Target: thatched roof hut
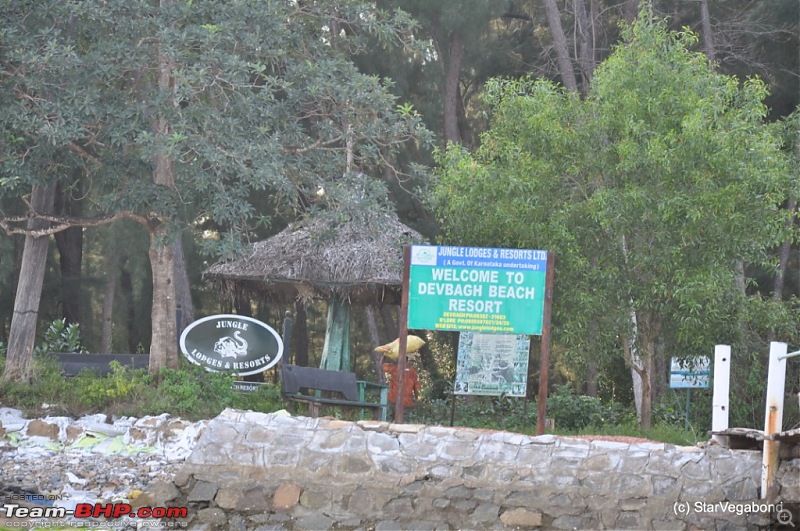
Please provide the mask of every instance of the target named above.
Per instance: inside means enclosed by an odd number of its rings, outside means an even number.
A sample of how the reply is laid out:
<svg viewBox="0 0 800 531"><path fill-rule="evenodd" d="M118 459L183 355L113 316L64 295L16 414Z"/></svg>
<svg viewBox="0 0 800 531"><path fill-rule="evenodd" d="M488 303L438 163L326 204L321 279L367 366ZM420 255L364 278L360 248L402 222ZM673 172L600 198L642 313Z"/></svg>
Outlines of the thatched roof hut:
<svg viewBox="0 0 800 531"><path fill-rule="evenodd" d="M425 242L421 235L392 216L387 216L369 221L353 221L332 227L326 220L305 220L292 224L281 232L265 240L251 244L245 256L239 259L215 264L203 273L220 292L233 296L242 293L254 298L261 297L278 302L291 302L297 299L330 299L335 296L352 304L399 304L402 281L403 249L405 245Z"/></svg>

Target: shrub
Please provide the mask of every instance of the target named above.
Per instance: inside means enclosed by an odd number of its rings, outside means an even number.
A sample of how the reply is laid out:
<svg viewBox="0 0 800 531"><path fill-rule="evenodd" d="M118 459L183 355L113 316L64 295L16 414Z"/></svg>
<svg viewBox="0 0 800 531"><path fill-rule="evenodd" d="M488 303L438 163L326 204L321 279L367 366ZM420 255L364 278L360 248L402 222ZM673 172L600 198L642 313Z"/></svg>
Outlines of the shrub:
<svg viewBox="0 0 800 531"><path fill-rule="evenodd" d="M64 318L52 321L45 332L44 339L34 350L35 354L41 355L45 355L52 352L85 352L85 349L82 347L79 326L78 324L74 323L67 325Z"/></svg>
<svg viewBox="0 0 800 531"><path fill-rule="evenodd" d="M602 400L596 397L581 395L575 395L574 391L568 386L556 386L554 392L547 400L547 416L554 419L556 428L560 430L576 430L588 426L600 426L618 423L623 419L626 409L614 403L604 404Z"/></svg>
<svg viewBox="0 0 800 531"><path fill-rule="evenodd" d="M108 409L119 403L128 401L139 402L141 398L147 395L147 386L152 383L152 378L143 370L136 370L126 367L114 360L109 363L112 372L101 378L89 370L82 371L75 379L75 387L82 404L94 409Z"/></svg>

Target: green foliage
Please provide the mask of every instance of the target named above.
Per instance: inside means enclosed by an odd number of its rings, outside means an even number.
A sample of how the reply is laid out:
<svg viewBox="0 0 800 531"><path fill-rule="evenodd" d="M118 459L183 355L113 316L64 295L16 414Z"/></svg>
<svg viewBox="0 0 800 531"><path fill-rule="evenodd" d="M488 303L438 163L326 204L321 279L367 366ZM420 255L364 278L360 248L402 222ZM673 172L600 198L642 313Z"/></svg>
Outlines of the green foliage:
<svg viewBox="0 0 800 531"><path fill-rule="evenodd" d="M51 405L57 407L61 411L67 411L79 402L74 388L66 382L54 357L43 355L39 355L34 358L33 365L34 379L29 383L15 383L6 381L0 382L0 395L5 406L16 407L29 411L37 412L45 405ZM4 355L0 360L0 369L4 368L6 359Z"/></svg>
<svg viewBox="0 0 800 531"><path fill-rule="evenodd" d="M162 369L160 374L159 399L164 405L156 408L159 410L169 405L182 415L190 412L194 412L201 415L209 415L208 411L203 411L212 399L213 409L228 407L234 394L230 389L232 378L222 373L210 373L197 366L185 364L178 370L166 368Z"/></svg>
<svg viewBox="0 0 800 531"><path fill-rule="evenodd" d="M359 0L313 2L300 8L286 2L204 1L169 3L86 1L81 3L53 1L2 1L0 33L4 43L4 63L15 65L6 85L24 91L24 96L8 89L0 94L5 111L0 119L0 136L22 140L0 144L0 179L13 179L19 186L0 188L0 196L18 197L28 192L29 185L64 181L67 174L91 181L92 194L85 214L123 212L128 218L157 220L176 231L198 220L217 231L220 237L204 240L210 248L231 254L264 212L253 205L253 192L265 192L272 204L291 209L301 207L359 215L388 209L386 190L370 177L404 142L427 141L429 136L418 114L398 104L388 90L389 81L361 74L350 59L376 41L386 45L411 43L412 20L402 11L387 12ZM153 179L155 163L161 156L173 162L175 189ZM344 30L331 34L331 20ZM168 75L169 90L157 76ZM102 167L102 179L91 179ZM327 194L315 194L323 184Z"/></svg>
<svg viewBox="0 0 800 531"><path fill-rule="evenodd" d="M255 392L250 393L234 392L231 407L238 409L244 409L262 412L272 412L284 409L284 402L279 385L268 384L260 386Z"/></svg>
<svg viewBox="0 0 800 531"><path fill-rule="evenodd" d="M86 352L81 343L80 329L77 323L66 324L66 320L62 318L52 321L46 330L43 340L35 349L35 354L40 355L51 353Z"/></svg>
<svg viewBox="0 0 800 531"><path fill-rule="evenodd" d="M493 122L474 154L456 146L437 152L438 176L433 202L444 229L444 241L458 244L548 249L556 256L553 328L554 352L580 360L586 354L623 356L625 338L631 339L641 355L655 357L655 344L687 358L711 352L715 343L734 342L741 336L742 315L747 311L747 302L738 286L735 265L742 262L775 268L769 251L790 235L786 221L791 212L781 208L797 191L777 127L764 123L766 86L756 78L743 81L716 73L703 55L691 51L698 38L690 32L667 32L665 21L650 21L646 12L625 32L625 40L597 70L585 100L547 81L495 80L487 85L487 101L493 108ZM773 310L769 322L788 322Z"/></svg>
<svg viewBox="0 0 800 531"><path fill-rule="evenodd" d="M143 370L134 370L124 366L115 360L109 363L111 373L99 379L91 370L85 370L75 378L75 388L81 403L92 409L101 409L118 402L138 402L144 397L148 395L147 388L152 382L152 377Z"/></svg>
<svg viewBox="0 0 800 531"><path fill-rule="evenodd" d="M197 366L188 364L177 370L163 369L160 382L145 370L135 370L114 361L110 362L111 372L105 376L100 376L88 369L73 378L66 378L60 370L55 357L39 354L34 358L35 378L30 384L7 382L0 383L0 391L4 406L20 408L33 415L57 413L78 416L92 412L104 412L110 415L140 416L167 413L192 420L212 418L228 407L265 412L277 411L284 408L279 387L269 384L262 385L255 393L240 393L231 388L232 376L221 373L210 373ZM5 356L0 356L0 372L4 367Z"/></svg>
<svg viewBox="0 0 800 531"><path fill-rule="evenodd" d="M535 433L537 421L537 402L505 396L498 397L456 397L455 424L464 426L513 431L523 433ZM633 417L633 413L626 407L618 403L604 401L598 398L577 395L567 386L557 386L547 400L547 417L555 420L556 429L560 432L569 432L589 426L611 426L619 424ZM412 422L432 424L449 424L453 399L452 395L445 400L425 400L406 412Z"/></svg>
<svg viewBox="0 0 800 531"><path fill-rule="evenodd" d="M547 416L554 419L555 425L558 430L578 430L590 426L611 426L619 424L624 419L626 411L617 403L604 403L598 398L582 395L576 395L569 386L557 386L554 392L547 400Z"/></svg>

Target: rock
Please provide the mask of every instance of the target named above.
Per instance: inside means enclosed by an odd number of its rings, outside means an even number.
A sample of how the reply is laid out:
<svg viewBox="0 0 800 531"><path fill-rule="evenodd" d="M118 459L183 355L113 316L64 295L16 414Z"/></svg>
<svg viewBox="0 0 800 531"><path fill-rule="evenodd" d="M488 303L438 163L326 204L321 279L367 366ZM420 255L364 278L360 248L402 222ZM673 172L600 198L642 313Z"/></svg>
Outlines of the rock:
<svg viewBox="0 0 800 531"><path fill-rule="evenodd" d="M542 513L532 511L522 508L518 508L508 511L507 511L500 515L500 520L504 525L512 527L540 527L542 524Z"/></svg>
<svg viewBox="0 0 800 531"><path fill-rule="evenodd" d="M190 502L211 502L214 498L219 488L218 484L204 481L199 481L189 494L187 500Z"/></svg>
<svg viewBox="0 0 800 531"><path fill-rule="evenodd" d="M297 520L295 524L295 529L320 531L330 529L336 521L322 514L316 514L303 517Z"/></svg>
<svg viewBox="0 0 800 531"><path fill-rule="evenodd" d="M130 502L134 507L154 506L161 507L167 506L169 502L178 498L181 494L177 487L172 482L168 481L159 480L150 484L145 492Z"/></svg>
<svg viewBox="0 0 800 531"><path fill-rule="evenodd" d="M302 489L294 483L283 483L277 488L273 498L273 510L287 510L295 506L299 501Z"/></svg>
<svg viewBox="0 0 800 531"><path fill-rule="evenodd" d="M197 523L202 524L208 524L214 526L224 526L227 522L227 515L223 510L217 507L210 507L198 511L197 518Z"/></svg>
<svg viewBox="0 0 800 531"><path fill-rule="evenodd" d="M29 437L42 437L50 439L53 441L59 441L59 426L37 419L29 422L27 426L26 435Z"/></svg>

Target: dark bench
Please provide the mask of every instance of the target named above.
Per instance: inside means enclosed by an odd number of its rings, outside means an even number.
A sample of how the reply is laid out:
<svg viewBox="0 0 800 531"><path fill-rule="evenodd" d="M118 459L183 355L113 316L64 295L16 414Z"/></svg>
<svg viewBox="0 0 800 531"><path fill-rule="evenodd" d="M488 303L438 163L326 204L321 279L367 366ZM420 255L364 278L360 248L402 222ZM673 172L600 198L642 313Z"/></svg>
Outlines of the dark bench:
<svg viewBox="0 0 800 531"><path fill-rule="evenodd" d="M51 353L57 360L59 366L65 375L69 377L77 376L82 370L87 369L91 370L100 376L108 375L111 371L110 362L115 361L119 362L122 366L134 369L147 369L149 365L149 354L103 354L81 353Z"/></svg>
<svg viewBox="0 0 800 531"><path fill-rule="evenodd" d="M356 379L356 375L352 372L332 371L311 367L282 364L281 369L282 396L291 403L300 402L309 404L309 415L316 418L319 414L320 406L325 405L356 408L363 410L368 409L372 411L374 419L385 421L387 417L388 397L388 386L381 384ZM380 395L379 401L367 401L366 396L368 389L375 391Z"/></svg>

